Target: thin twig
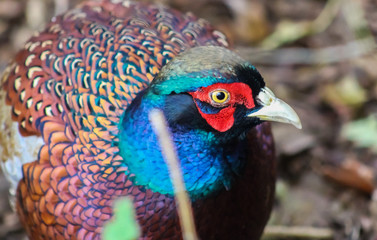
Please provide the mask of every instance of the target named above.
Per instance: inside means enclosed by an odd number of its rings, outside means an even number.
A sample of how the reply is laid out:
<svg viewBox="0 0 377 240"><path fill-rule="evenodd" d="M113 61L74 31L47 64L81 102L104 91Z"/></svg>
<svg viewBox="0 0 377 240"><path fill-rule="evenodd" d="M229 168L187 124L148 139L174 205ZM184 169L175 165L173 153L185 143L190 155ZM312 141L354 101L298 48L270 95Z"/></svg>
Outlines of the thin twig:
<svg viewBox="0 0 377 240"><path fill-rule="evenodd" d="M307 36L316 34L322 32L328 28L335 18L336 15L339 11L342 1L343 0L328 0L324 8L317 18L313 21L304 21L297 23L292 22L288 21L281 21L276 28L277 29L261 43L262 48L267 49L274 49L279 47L283 45L297 40Z"/></svg>
<svg viewBox="0 0 377 240"><path fill-rule="evenodd" d="M65 12L69 9L69 0L54 0L55 6L54 14L55 16L61 14Z"/></svg>
<svg viewBox="0 0 377 240"><path fill-rule="evenodd" d="M180 168L177 155L167 126L166 120L161 110L154 109L150 112L149 116L152 127L158 138L163 155L168 166L171 180L174 188L176 204L178 209L178 214L180 219L183 235L184 240L196 240L198 239L193 218L190 199L187 193Z"/></svg>
<svg viewBox="0 0 377 240"><path fill-rule="evenodd" d="M374 38L373 34L365 18L365 13L363 8L362 7L360 2L351 0L342 0L345 2L342 6L341 11L345 20L346 20L348 27L352 30L353 34L356 39L368 38Z"/></svg>
<svg viewBox="0 0 377 240"><path fill-rule="evenodd" d="M26 10L26 21L28 26L33 30L38 30L42 28L46 20L46 11L47 13L46 6L46 2L42 0L29 0L25 2L27 3Z"/></svg>
<svg viewBox="0 0 377 240"><path fill-rule="evenodd" d="M263 240L272 239L278 239L285 238L290 239L294 238L301 239L333 239L334 235L333 231L331 229L327 228L304 227L300 227L296 226L294 227L280 226L267 226L265 229L264 234L262 238Z"/></svg>
<svg viewBox="0 0 377 240"><path fill-rule="evenodd" d="M242 57L254 64L288 65L297 64L326 64L340 62L364 56L370 54L375 54L376 46L375 42L373 38L365 38L360 40L356 40L345 44L317 49L300 48L298 47L269 50L259 49L247 47L239 47L235 49Z"/></svg>
<svg viewBox="0 0 377 240"><path fill-rule="evenodd" d="M281 65L302 64L326 64L345 61L369 54L376 54L376 44L372 33L365 19L363 9L358 2L347 0L329 0L319 16L314 21L310 22L306 21L297 23L288 22L282 22L272 34L262 43L263 49L238 48L239 53L253 63ZM326 30L333 21L335 17L341 9L343 14L349 27L354 34L356 40L350 42L342 45L334 46L318 49L297 48L275 49L282 45L296 40L308 35L315 34Z"/></svg>

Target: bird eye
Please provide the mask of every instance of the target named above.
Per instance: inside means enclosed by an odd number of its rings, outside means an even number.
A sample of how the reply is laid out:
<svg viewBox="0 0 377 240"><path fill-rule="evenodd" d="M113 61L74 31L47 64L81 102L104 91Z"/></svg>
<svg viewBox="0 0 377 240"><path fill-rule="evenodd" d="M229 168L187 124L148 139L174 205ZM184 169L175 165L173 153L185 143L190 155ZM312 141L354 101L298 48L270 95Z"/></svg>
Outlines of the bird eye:
<svg viewBox="0 0 377 240"><path fill-rule="evenodd" d="M221 90L215 90L210 93L210 97L214 105L219 104L223 105L224 104L228 102L230 98L230 96L229 92L223 89L219 89Z"/></svg>

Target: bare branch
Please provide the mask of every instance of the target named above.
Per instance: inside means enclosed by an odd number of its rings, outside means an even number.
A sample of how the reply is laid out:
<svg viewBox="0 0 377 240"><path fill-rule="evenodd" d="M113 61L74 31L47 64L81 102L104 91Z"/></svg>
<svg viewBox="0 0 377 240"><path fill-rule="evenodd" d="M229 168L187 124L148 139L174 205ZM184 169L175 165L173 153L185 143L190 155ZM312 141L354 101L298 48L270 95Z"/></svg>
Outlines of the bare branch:
<svg viewBox="0 0 377 240"><path fill-rule="evenodd" d="M154 109L150 112L149 117L154 131L158 137L162 153L168 166L171 180L174 188L175 194L175 198L178 209L178 214L179 214L184 240L196 240L198 239L196 231L191 207L191 203L188 194L187 194L185 186L174 145L171 138L167 125L166 120L161 110Z"/></svg>

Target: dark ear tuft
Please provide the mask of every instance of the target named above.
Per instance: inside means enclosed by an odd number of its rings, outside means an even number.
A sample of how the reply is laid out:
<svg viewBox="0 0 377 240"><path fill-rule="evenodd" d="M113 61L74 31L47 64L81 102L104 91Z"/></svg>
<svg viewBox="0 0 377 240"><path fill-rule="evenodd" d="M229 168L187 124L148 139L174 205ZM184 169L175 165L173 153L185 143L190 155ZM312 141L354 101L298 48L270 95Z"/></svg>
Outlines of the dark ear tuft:
<svg viewBox="0 0 377 240"><path fill-rule="evenodd" d="M263 78L255 67L251 65L239 65L235 66L235 71L239 81L248 84L251 88L253 93L253 97L255 100L255 98L259 93L261 88L265 87L265 83L263 79Z"/></svg>

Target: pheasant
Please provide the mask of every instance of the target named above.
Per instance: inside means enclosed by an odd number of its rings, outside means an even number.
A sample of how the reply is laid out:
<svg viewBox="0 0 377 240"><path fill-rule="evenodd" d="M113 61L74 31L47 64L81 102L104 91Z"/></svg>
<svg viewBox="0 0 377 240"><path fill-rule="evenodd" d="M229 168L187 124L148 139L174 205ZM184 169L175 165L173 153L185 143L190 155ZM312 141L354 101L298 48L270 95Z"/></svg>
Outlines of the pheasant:
<svg viewBox="0 0 377 240"><path fill-rule="evenodd" d="M144 239L181 239L181 230L174 200L174 193L167 168L147 115L153 108L161 109L166 117L176 149L188 194L191 198L196 228L201 239L259 239L270 214L273 201L275 181L275 160L273 139L268 121L280 121L301 127L300 120L292 108L274 96L255 67L232 51L224 35L204 20L163 6L137 2L102 0L83 3L62 15L54 17L44 30L33 36L18 53L4 73L0 95L0 157L2 169L11 184L10 194L14 197L15 207L30 239L100 239L104 224L111 219L113 202L124 195L132 199Z"/></svg>

